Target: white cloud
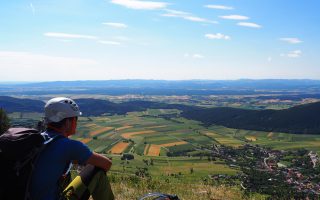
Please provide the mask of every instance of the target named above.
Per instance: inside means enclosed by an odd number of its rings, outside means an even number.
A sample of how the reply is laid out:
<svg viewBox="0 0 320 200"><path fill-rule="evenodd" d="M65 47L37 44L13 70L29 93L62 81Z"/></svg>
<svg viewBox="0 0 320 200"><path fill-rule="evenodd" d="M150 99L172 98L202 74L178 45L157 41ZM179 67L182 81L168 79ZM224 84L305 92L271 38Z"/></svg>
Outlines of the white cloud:
<svg viewBox="0 0 320 200"><path fill-rule="evenodd" d="M86 35L72 34L64 33L52 32L48 32L44 34L45 36L50 37L58 38L71 39L84 39L95 40L99 38L95 36Z"/></svg>
<svg viewBox="0 0 320 200"><path fill-rule="evenodd" d="M192 16L187 16L183 18L190 21L201 22L206 22L207 20L203 18Z"/></svg>
<svg viewBox="0 0 320 200"><path fill-rule="evenodd" d="M166 12L174 15L183 15L181 16L192 15L190 13L182 11L175 10L169 9L165 9Z"/></svg>
<svg viewBox="0 0 320 200"><path fill-rule="evenodd" d="M205 7L212 9L228 10L233 10L234 8L229 6L219 5L205 5Z"/></svg>
<svg viewBox="0 0 320 200"><path fill-rule="evenodd" d="M254 23L246 22L240 22L236 24L239 26L241 26L253 28L262 28L262 26L258 24Z"/></svg>
<svg viewBox="0 0 320 200"><path fill-rule="evenodd" d="M248 20L249 18L250 17L239 15L228 15L224 16L218 16L223 19L238 20Z"/></svg>
<svg viewBox="0 0 320 200"><path fill-rule="evenodd" d="M302 52L301 50L294 50L296 51L292 51L287 54L288 57L293 58L297 58L301 56Z"/></svg>
<svg viewBox="0 0 320 200"><path fill-rule="evenodd" d="M112 41L107 41L101 40L97 42L100 42L98 43L109 45L121 45L121 43L120 42Z"/></svg>
<svg viewBox="0 0 320 200"><path fill-rule="evenodd" d="M203 55L199 54L194 54L192 57L192 58L197 59L203 59L205 57Z"/></svg>
<svg viewBox="0 0 320 200"><path fill-rule="evenodd" d="M267 59L269 63L270 62L272 61L272 57L269 56Z"/></svg>
<svg viewBox="0 0 320 200"><path fill-rule="evenodd" d="M281 41L287 42L291 44L295 44L302 43L302 41L300 39L296 38L280 38Z"/></svg>
<svg viewBox="0 0 320 200"><path fill-rule="evenodd" d="M162 9L167 7L168 3L164 2L145 1L136 0L111 0L111 3L123 6L127 8L134 9L151 10L158 9Z"/></svg>
<svg viewBox="0 0 320 200"><path fill-rule="evenodd" d="M230 36L219 33L215 33L217 34L205 34L205 37L209 39L220 39L229 40L232 38Z"/></svg>
<svg viewBox="0 0 320 200"><path fill-rule="evenodd" d="M105 23L101 23L104 25L110 26L114 28L127 28L128 26L126 24L113 22L107 22Z"/></svg>
<svg viewBox="0 0 320 200"><path fill-rule="evenodd" d="M32 3L30 3L30 7L32 11L33 15L35 15L35 8Z"/></svg>
<svg viewBox="0 0 320 200"><path fill-rule="evenodd" d="M161 16L168 17L172 17L183 18L188 16L192 16L192 14L187 12L175 10L165 9L166 13L162 14L161 15Z"/></svg>
<svg viewBox="0 0 320 200"><path fill-rule="evenodd" d="M301 57L302 53L302 51L300 50L296 50L292 51L286 54L281 54L281 56L286 57L292 58L296 58Z"/></svg>
<svg viewBox="0 0 320 200"><path fill-rule="evenodd" d="M186 58L198 59L202 59L206 57L205 56L201 54L196 53L194 54L185 53L184 56Z"/></svg>
<svg viewBox="0 0 320 200"><path fill-rule="evenodd" d="M198 22L207 23L216 24L219 22L195 16L193 14L181 11L166 9L165 10L167 13L162 14L161 16L168 17L175 17L184 19L189 21Z"/></svg>

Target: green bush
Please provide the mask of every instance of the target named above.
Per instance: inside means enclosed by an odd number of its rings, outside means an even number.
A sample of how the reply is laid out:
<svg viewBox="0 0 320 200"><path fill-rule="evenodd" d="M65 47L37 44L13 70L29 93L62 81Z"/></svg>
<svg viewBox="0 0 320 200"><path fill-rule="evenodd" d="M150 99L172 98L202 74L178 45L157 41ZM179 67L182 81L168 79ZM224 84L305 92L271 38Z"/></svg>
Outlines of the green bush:
<svg viewBox="0 0 320 200"><path fill-rule="evenodd" d="M0 135L2 135L5 131L9 129L10 125L10 121L4 109L0 108Z"/></svg>

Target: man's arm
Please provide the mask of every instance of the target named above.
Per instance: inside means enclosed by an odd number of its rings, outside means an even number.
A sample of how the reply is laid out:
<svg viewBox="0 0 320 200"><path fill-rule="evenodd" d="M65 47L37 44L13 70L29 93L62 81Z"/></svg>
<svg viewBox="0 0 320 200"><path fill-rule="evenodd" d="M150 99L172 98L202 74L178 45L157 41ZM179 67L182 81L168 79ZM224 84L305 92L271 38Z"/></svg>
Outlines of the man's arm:
<svg viewBox="0 0 320 200"><path fill-rule="evenodd" d="M93 153L89 158L87 161L87 164L90 164L95 166L101 168L107 172L111 167L112 163L110 159L106 157L101 155L94 152Z"/></svg>

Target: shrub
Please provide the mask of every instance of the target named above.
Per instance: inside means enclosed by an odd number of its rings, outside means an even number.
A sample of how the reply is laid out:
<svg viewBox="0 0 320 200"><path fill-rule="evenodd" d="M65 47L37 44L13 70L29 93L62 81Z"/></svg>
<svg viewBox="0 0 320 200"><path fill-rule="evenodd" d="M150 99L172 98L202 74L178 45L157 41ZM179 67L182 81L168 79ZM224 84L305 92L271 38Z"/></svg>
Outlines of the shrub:
<svg viewBox="0 0 320 200"><path fill-rule="evenodd" d="M4 109L0 108L0 135L1 135L6 131L9 129L10 125L10 121Z"/></svg>

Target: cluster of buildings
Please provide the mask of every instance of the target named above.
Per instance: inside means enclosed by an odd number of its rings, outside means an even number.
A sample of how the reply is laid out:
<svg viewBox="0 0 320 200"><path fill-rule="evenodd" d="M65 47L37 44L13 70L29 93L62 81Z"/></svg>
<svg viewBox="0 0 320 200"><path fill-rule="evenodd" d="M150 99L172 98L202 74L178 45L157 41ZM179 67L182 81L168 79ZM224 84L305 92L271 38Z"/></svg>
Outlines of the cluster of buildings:
<svg viewBox="0 0 320 200"><path fill-rule="evenodd" d="M252 191L268 191L268 187L276 188L277 184L281 187L285 187L288 191L304 197L313 196L320 198L320 161L319 156L315 152L303 150L292 151L274 150L256 145L246 144L245 145L236 149L224 146L213 146L212 151L212 156L216 157L223 160L232 168L238 168L241 172L239 176L238 175L242 188ZM228 176L215 175L215 176L210 177L215 180L231 178ZM249 177L252 176L261 176L260 179L256 177ZM258 185L256 182L256 180L260 181Z"/></svg>

